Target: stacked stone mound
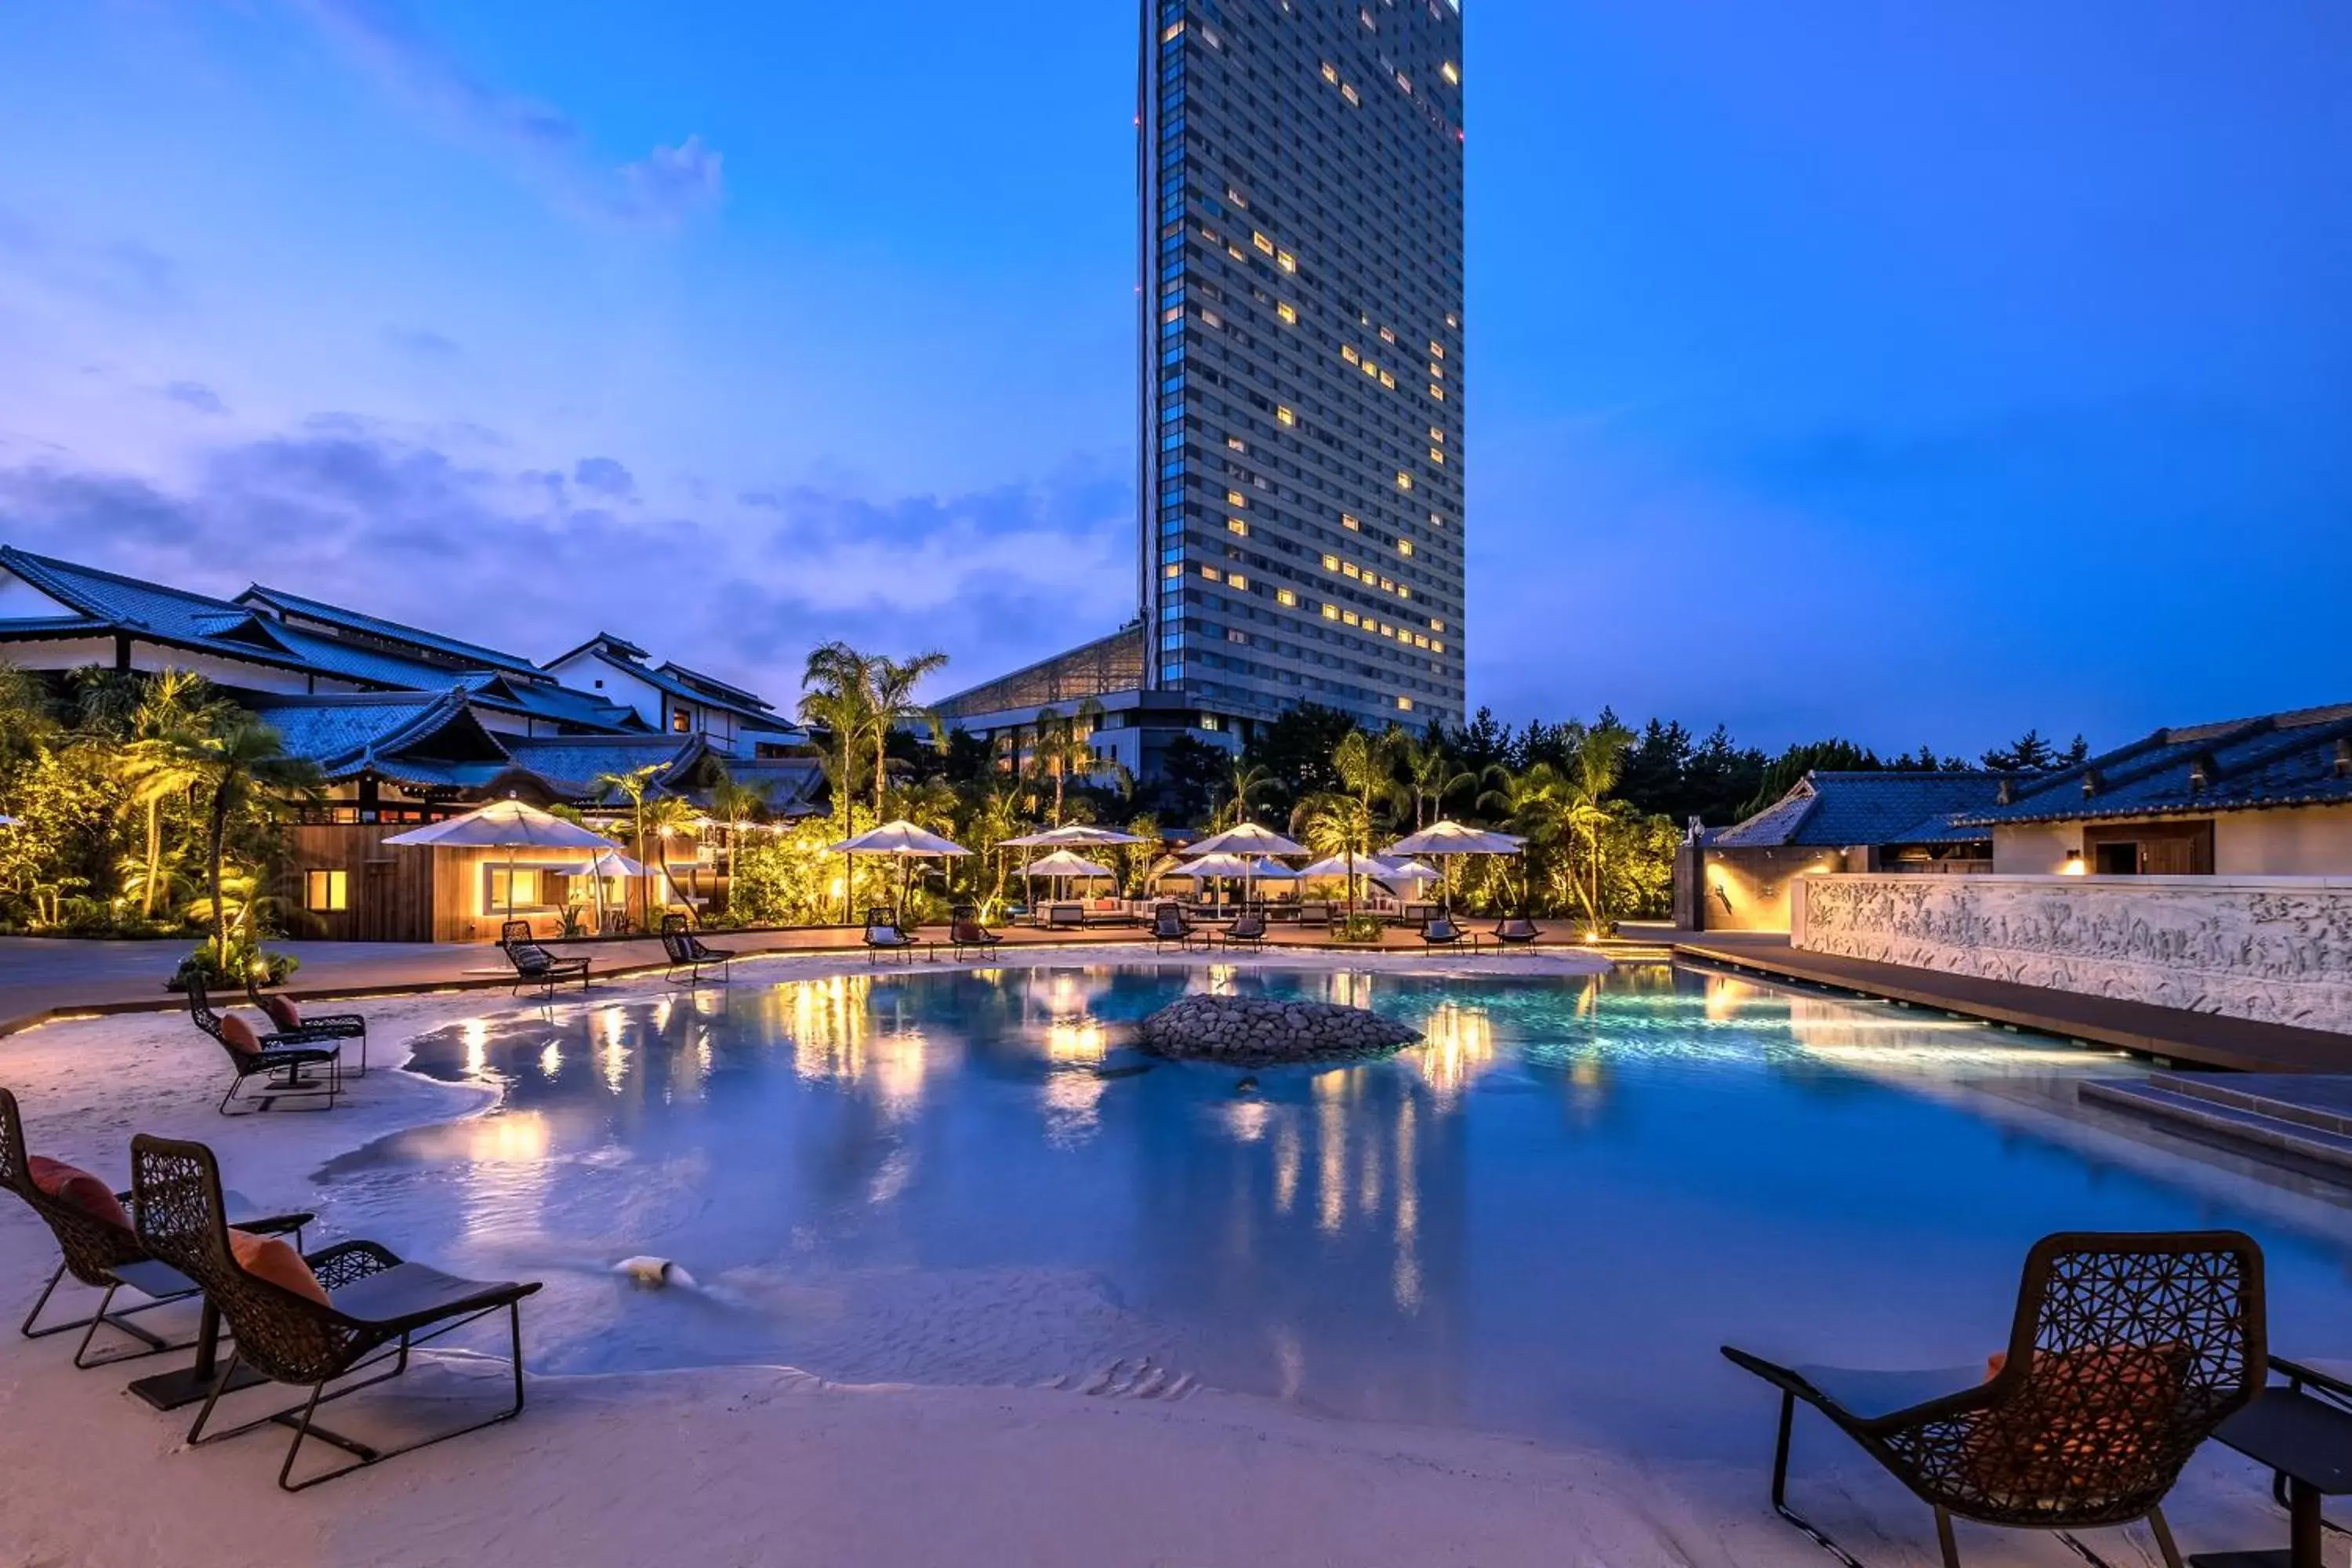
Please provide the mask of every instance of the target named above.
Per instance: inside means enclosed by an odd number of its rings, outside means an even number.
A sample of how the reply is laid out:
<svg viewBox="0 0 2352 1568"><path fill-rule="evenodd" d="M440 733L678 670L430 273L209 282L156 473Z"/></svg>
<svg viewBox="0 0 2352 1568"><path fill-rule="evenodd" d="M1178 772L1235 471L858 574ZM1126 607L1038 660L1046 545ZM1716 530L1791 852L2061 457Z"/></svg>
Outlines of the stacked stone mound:
<svg viewBox="0 0 2352 1568"><path fill-rule="evenodd" d="M1385 1054L1421 1038L1420 1033L1370 1010L1337 1005L1214 994L1192 994L1183 998L1142 1020L1137 1037L1141 1048L1166 1057L1227 1061L1244 1065L1336 1061Z"/></svg>

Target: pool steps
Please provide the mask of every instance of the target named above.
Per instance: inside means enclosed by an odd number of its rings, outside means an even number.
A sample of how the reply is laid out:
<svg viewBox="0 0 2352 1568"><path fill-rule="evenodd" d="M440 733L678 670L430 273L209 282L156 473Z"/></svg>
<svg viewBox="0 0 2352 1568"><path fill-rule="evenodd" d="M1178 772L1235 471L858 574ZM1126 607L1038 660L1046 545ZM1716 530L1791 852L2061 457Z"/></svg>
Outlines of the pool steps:
<svg viewBox="0 0 2352 1568"><path fill-rule="evenodd" d="M2320 1164L2352 1176L2352 1081L2328 1075L2211 1074L2154 1073L2144 1080L2084 1082L2077 1090L2083 1099L2156 1120L2185 1124L2238 1145Z"/></svg>

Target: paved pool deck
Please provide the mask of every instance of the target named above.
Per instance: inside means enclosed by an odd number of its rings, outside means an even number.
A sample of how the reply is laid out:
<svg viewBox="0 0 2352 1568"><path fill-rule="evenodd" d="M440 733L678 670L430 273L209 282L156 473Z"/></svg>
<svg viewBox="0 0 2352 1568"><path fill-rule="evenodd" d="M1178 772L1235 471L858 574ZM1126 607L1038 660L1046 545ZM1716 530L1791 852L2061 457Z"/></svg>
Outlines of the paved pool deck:
<svg viewBox="0 0 2352 1568"><path fill-rule="evenodd" d="M1894 1001L2124 1050L2177 1067L2278 1074L2352 1074L2352 1035L2265 1022L1795 950L1785 934L1680 933L1668 940L1677 958Z"/></svg>

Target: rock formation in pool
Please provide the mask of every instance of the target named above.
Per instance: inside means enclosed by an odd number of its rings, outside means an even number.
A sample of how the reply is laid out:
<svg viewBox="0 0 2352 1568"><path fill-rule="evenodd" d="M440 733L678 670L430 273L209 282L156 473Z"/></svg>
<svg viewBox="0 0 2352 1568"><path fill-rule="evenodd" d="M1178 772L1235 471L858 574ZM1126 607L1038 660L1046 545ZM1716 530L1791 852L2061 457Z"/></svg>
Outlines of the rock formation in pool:
<svg viewBox="0 0 2352 1568"><path fill-rule="evenodd" d="M1385 1054L1423 1037L1419 1032L1370 1010L1329 1004L1196 993L1186 996L1143 1019L1137 1032L1141 1048L1164 1057L1222 1061L1243 1065L1339 1061Z"/></svg>

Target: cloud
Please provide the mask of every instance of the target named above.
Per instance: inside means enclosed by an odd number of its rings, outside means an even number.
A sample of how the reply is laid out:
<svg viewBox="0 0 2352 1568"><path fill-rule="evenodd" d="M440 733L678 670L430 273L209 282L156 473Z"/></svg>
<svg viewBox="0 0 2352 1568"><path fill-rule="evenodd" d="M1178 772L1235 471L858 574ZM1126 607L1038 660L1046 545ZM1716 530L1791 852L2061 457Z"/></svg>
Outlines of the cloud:
<svg viewBox="0 0 2352 1568"><path fill-rule="evenodd" d="M461 345L452 338L430 329L393 327L386 330L383 335L387 343L398 352L424 360L443 361L459 358L464 352Z"/></svg>
<svg viewBox="0 0 2352 1568"><path fill-rule="evenodd" d="M0 207L0 265L56 290L121 308L145 310L173 310L185 302L180 269L174 259L135 237L96 239L59 233L37 226L21 215Z"/></svg>
<svg viewBox="0 0 2352 1568"><path fill-rule="evenodd" d="M585 215L632 225L664 226L716 200L721 191L720 154L692 134L675 146L657 145L645 158L613 167L599 163L584 128L562 110L500 89L482 79L414 18L400 0L294 0L294 4L393 93L497 154L515 162L562 205Z"/></svg>
<svg viewBox="0 0 2352 1568"><path fill-rule="evenodd" d="M1121 473L1079 469L959 496L870 496L811 486L767 488L761 506L716 501L716 511L681 513L652 503L616 458L586 458L570 475L464 455L357 415L319 416L280 435L215 447L175 483L75 467L51 454L0 465L0 542L201 591L233 595L254 578L467 638L543 657L604 626L787 702L808 647L835 637L898 653L940 647L955 660L939 690L975 682L1112 628L1133 616L1132 489ZM649 582L692 585L648 597ZM636 500L615 507L614 483Z"/></svg>
<svg viewBox="0 0 2352 1568"><path fill-rule="evenodd" d="M220 416L228 414L227 406L216 392L205 384L194 381L182 380L170 383L162 389L160 395L166 399L206 416Z"/></svg>
<svg viewBox="0 0 2352 1568"><path fill-rule="evenodd" d="M626 468L614 459L599 457L581 459L575 466L572 481L582 488L612 500L635 500L636 495L635 481Z"/></svg>

